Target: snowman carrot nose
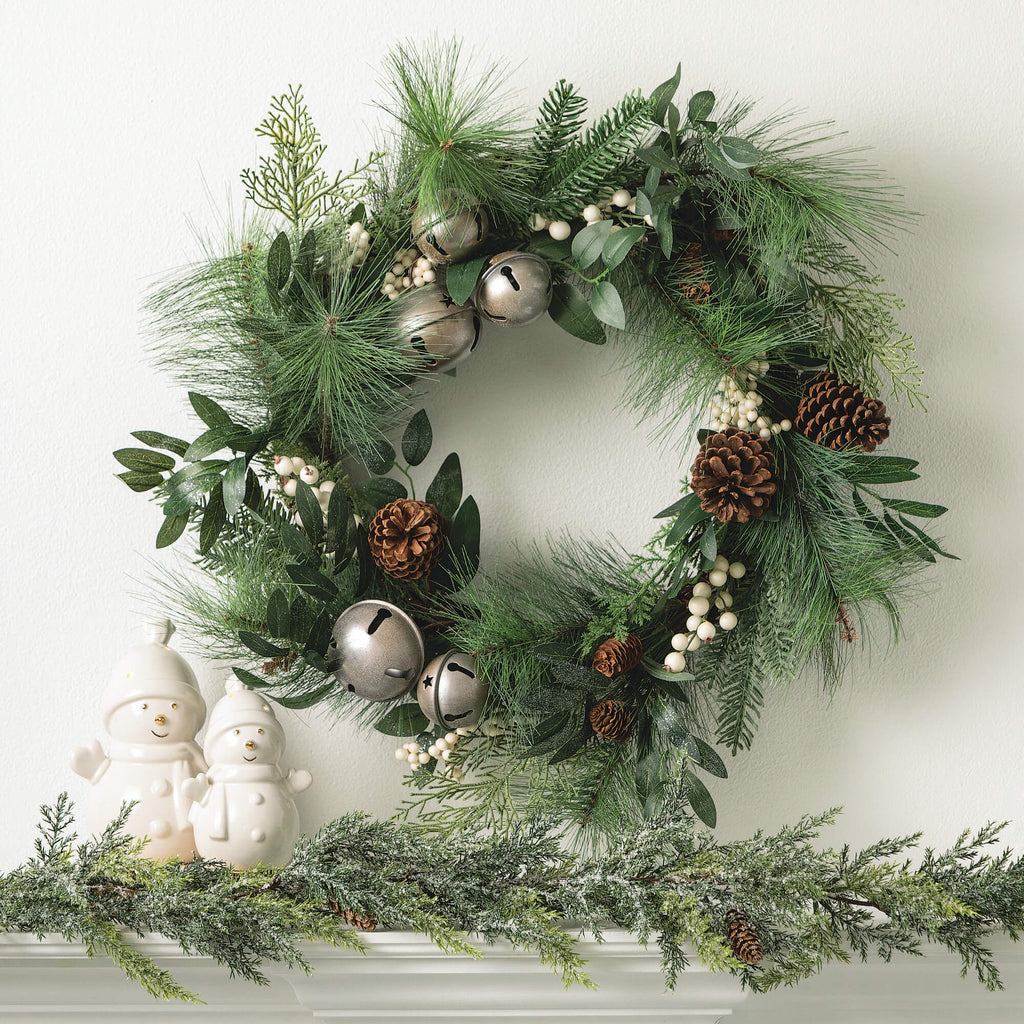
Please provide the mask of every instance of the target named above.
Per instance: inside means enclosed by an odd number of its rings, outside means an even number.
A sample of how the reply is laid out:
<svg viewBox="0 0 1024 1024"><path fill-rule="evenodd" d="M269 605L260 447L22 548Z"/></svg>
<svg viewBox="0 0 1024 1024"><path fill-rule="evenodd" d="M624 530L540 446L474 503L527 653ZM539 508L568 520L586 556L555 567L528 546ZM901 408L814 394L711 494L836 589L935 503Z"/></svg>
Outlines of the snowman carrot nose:
<svg viewBox="0 0 1024 1024"><path fill-rule="evenodd" d="M253 739L245 742L245 748L250 751L255 749L256 745Z"/></svg>
<svg viewBox="0 0 1024 1024"><path fill-rule="evenodd" d="M154 717L154 723L158 725L162 725L166 724L166 716L161 714Z"/></svg>

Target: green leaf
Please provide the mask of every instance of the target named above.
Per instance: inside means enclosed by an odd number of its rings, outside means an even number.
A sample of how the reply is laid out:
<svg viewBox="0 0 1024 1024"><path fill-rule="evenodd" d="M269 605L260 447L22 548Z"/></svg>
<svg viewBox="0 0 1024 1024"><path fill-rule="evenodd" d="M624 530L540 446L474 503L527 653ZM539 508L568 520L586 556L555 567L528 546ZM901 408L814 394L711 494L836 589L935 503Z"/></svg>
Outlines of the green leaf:
<svg viewBox="0 0 1024 1024"><path fill-rule="evenodd" d="M666 199L663 203L659 204L657 216L655 218L655 228L663 253L667 259L671 256L673 240L673 227L671 213L671 201Z"/></svg>
<svg viewBox="0 0 1024 1024"><path fill-rule="evenodd" d="M689 703L689 699L679 682L674 681L678 678L685 678L686 673L676 673L672 679L655 679L659 692L673 700L683 703ZM664 670L657 670L660 672Z"/></svg>
<svg viewBox="0 0 1024 1024"><path fill-rule="evenodd" d="M535 745L555 737L564 730L571 720L568 711L562 711L542 720L528 736L526 742L529 749L528 755Z"/></svg>
<svg viewBox="0 0 1024 1024"><path fill-rule="evenodd" d="M659 663L645 655L642 659L641 664L644 671L659 682L672 683L676 684L680 681L688 681L693 680L694 676L686 672L670 672ZM680 699L688 703L688 699L682 691L671 688L664 690L675 699Z"/></svg>
<svg viewBox="0 0 1024 1024"><path fill-rule="evenodd" d="M312 618L309 610L309 606L304 596L300 594L291 602L290 615L289 636L298 643L303 644L310 631Z"/></svg>
<svg viewBox="0 0 1024 1024"><path fill-rule="evenodd" d="M572 241L572 255L581 269L585 270L597 262L614 225L612 220L601 220L587 225L576 234Z"/></svg>
<svg viewBox="0 0 1024 1024"><path fill-rule="evenodd" d="M114 458L129 470L150 474L157 472L173 470L176 463L173 457L157 452L146 449L124 448L113 452Z"/></svg>
<svg viewBox="0 0 1024 1024"><path fill-rule="evenodd" d="M188 523L190 517L186 514L165 516L156 539L156 545L158 549L166 547L174 543L181 535Z"/></svg>
<svg viewBox="0 0 1024 1024"><path fill-rule="evenodd" d="M395 462L395 452L393 447L386 439L380 439L376 447L360 452L360 456L367 469L372 473L378 476L382 476L391 470Z"/></svg>
<svg viewBox="0 0 1024 1024"><path fill-rule="evenodd" d="M911 471L919 464L915 460L899 457L862 454L849 454L846 463L840 470L841 474L849 480L857 484L872 483L895 483L917 479L919 475Z"/></svg>
<svg viewBox="0 0 1024 1024"><path fill-rule="evenodd" d="M938 505L909 500L893 499L884 497L880 499L883 506L897 513L924 518L938 518L947 512L948 508Z"/></svg>
<svg viewBox="0 0 1024 1024"><path fill-rule="evenodd" d="M707 119L715 106L715 94L710 91L701 91L694 94L689 100L687 116L692 124Z"/></svg>
<svg viewBox="0 0 1024 1024"><path fill-rule="evenodd" d="M140 493L153 489L164 482L163 476L159 473L146 473L135 471L129 471L114 475L120 479L132 490Z"/></svg>
<svg viewBox="0 0 1024 1024"><path fill-rule="evenodd" d="M301 710L311 707L325 699L335 689L336 683L333 678L316 689L305 694L294 697L281 697L270 694L271 699L281 706L293 710Z"/></svg>
<svg viewBox="0 0 1024 1024"><path fill-rule="evenodd" d="M339 592L334 582L320 570L307 565L299 564L288 564L286 568L286 572L292 581L311 597L324 603L329 603L337 597Z"/></svg>
<svg viewBox="0 0 1024 1024"><path fill-rule="evenodd" d="M650 96L652 109L651 118L656 125L663 125L668 107L672 100L679 85L681 74L681 63L679 63L673 76L655 88Z"/></svg>
<svg viewBox="0 0 1024 1024"><path fill-rule="evenodd" d="M677 141L681 116L678 108L674 103L670 103L668 107L667 116L667 127L674 154L677 150Z"/></svg>
<svg viewBox="0 0 1024 1024"><path fill-rule="evenodd" d="M626 325L625 313L621 299L615 286L608 280L599 281L593 288L590 297L590 305L594 314L598 319L615 328L624 329Z"/></svg>
<svg viewBox="0 0 1024 1024"><path fill-rule="evenodd" d="M374 725L375 730L386 735L398 737L407 737L414 736L428 729L430 723L417 704L411 703L404 703L390 708Z"/></svg>
<svg viewBox="0 0 1024 1024"><path fill-rule="evenodd" d="M216 402L196 392L189 392L188 397L193 408L201 420L209 427L214 427L224 425L232 425L232 421L228 413Z"/></svg>
<svg viewBox="0 0 1024 1024"><path fill-rule="evenodd" d="M747 140L736 137L723 137L720 141L721 152L732 165L739 169L749 168L757 165L762 160L762 155L758 149Z"/></svg>
<svg viewBox="0 0 1024 1024"><path fill-rule="evenodd" d="M170 451L179 456L183 456L188 447L188 442L178 438L156 431L141 430L133 431L131 435L142 443L154 448L158 448Z"/></svg>
<svg viewBox="0 0 1024 1024"><path fill-rule="evenodd" d="M561 329L573 336L592 344L605 345L606 337L603 328L591 310L587 300L576 287L566 282L554 284L551 303L548 311L551 318Z"/></svg>
<svg viewBox="0 0 1024 1024"><path fill-rule="evenodd" d="M296 489L295 498L297 511L307 536L314 547L318 546L324 539L324 514L319 502L310 485L299 479L296 483Z"/></svg>
<svg viewBox="0 0 1024 1024"><path fill-rule="evenodd" d="M610 234L601 252L602 261L609 270L613 269L619 265L636 243L642 239L645 233L645 227L634 225Z"/></svg>
<svg viewBox="0 0 1024 1024"><path fill-rule="evenodd" d="M545 232L534 234L526 246L526 250L549 260L555 260L568 261L571 256L571 241L567 239L557 240L552 238Z"/></svg>
<svg viewBox="0 0 1024 1024"><path fill-rule="evenodd" d="M315 230L311 228L301 237L293 269L297 277L301 277L308 284L312 279L316 250L316 241Z"/></svg>
<svg viewBox="0 0 1024 1024"><path fill-rule="evenodd" d="M719 145L707 139L704 147L709 162L715 170L727 179L741 181L750 181L750 174L748 169L736 167L726 158Z"/></svg>
<svg viewBox="0 0 1024 1024"><path fill-rule="evenodd" d="M305 640L306 653L326 651L330 642L334 625L336 618L331 609L324 608L316 616L310 628L308 635ZM323 671L328 671L325 661Z"/></svg>
<svg viewBox="0 0 1024 1024"><path fill-rule="evenodd" d="M937 554L945 558L952 560L960 560L958 556L952 555L941 548L938 543L923 530L900 515L900 521L905 527L919 538L924 545Z"/></svg>
<svg viewBox="0 0 1024 1024"><path fill-rule="evenodd" d="M267 621L269 630L273 636L284 638L290 637L290 607L287 595L282 588L276 588L269 597L267 609Z"/></svg>
<svg viewBox="0 0 1024 1024"><path fill-rule="evenodd" d="M728 774L725 764L717 752L708 743L695 736L691 739L700 755L696 762L708 773L719 778L727 778Z"/></svg>
<svg viewBox="0 0 1024 1024"><path fill-rule="evenodd" d="M685 495L672 504L655 515L654 519L668 518L678 516L695 505L699 505L699 496L692 492Z"/></svg>
<svg viewBox="0 0 1024 1024"><path fill-rule="evenodd" d="M225 509L228 516L234 516L240 509L244 500L246 484L247 460L243 457L239 457L232 460L228 465L224 473L223 482L223 497Z"/></svg>
<svg viewBox="0 0 1024 1024"><path fill-rule="evenodd" d="M480 557L480 512L473 496L467 496L452 521L447 543L438 564L430 575L432 585L443 590L454 590L469 582L475 575L479 567Z"/></svg>
<svg viewBox="0 0 1024 1024"><path fill-rule="evenodd" d="M328 503L326 535L328 550L346 554L349 549L349 521L351 513L351 506L344 487L339 484L332 489Z"/></svg>
<svg viewBox="0 0 1024 1024"><path fill-rule="evenodd" d="M211 490L201 522L199 536L199 551L202 555L208 553L218 538L226 521L226 511L223 500L223 484L219 483Z"/></svg>
<svg viewBox="0 0 1024 1024"><path fill-rule="evenodd" d="M580 730L578 722L579 715L570 711L563 711L545 720L538 728L536 738L532 738L529 746L524 752L524 756L528 758L549 754L578 737Z"/></svg>
<svg viewBox="0 0 1024 1024"><path fill-rule="evenodd" d="M668 173L676 173L679 169L677 164L672 161L663 149L652 147L638 149L637 156L639 157L651 166Z"/></svg>
<svg viewBox="0 0 1024 1024"><path fill-rule="evenodd" d="M173 474L167 482L170 493L162 508L165 515L175 515L184 513L200 502L203 496L221 481L221 473L227 464L222 460L209 460L190 464Z"/></svg>
<svg viewBox="0 0 1024 1024"><path fill-rule="evenodd" d="M592 733L588 725L586 729L582 730L561 747L549 758L548 762L551 766L557 764L570 758L580 751L591 737Z"/></svg>
<svg viewBox="0 0 1024 1024"><path fill-rule="evenodd" d="M447 267L445 278L445 290L457 305L465 305L470 299L484 265L489 258L485 255L468 260L464 263L454 264Z"/></svg>
<svg viewBox="0 0 1024 1024"><path fill-rule="evenodd" d="M389 477L374 477L363 481L356 485L356 489L361 497L371 510L377 511L392 501L409 496L406 487L399 481Z"/></svg>
<svg viewBox="0 0 1024 1024"><path fill-rule="evenodd" d="M656 726L671 746L678 747L682 746L690 734L689 725L675 704L665 700L661 700L656 705L652 716Z"/></svg>
<svg viewBox="0 0 1024 1024"><path fill-rule="evenodd" d="M701 538L700 547L701 553L706 562L713 563L717 556L718 550L715 520L712 518L708 523Z"/></svg>
<svg viewBox="0 0 1024 1024"><path fill-rule="evenodd" d="M701 508L698 495L690 495L698 500L684 509L677 518L665 540L665 546L669 549L673 548L688 535L693 526L708 518L710 514ZM712 520L708 525L714 525Z"/></svg>
<svg viewBox="0 0 1024 1024"><path fill-rule="evenodd" d="M261 689L274 685L272 680L262 678L247 670L237 667L233 667L232 671L241 682L247 686L254 689Z"/></svg>
<svg viewBox="0 0 1024 1024"><path fill-rule="evenodd" d="M267 261L267 274L268 284L274 292L278 292L286 286L291 266L291 254L289 240L287 234L282 231L277 235L268 252Z"/></svg>
<svg viewBox="0 0 1024 1024"><path fill-rule="evenodd" d="M426 491L425 500L434 505L444 519L451 520L461 503L463 486L461 466L458 454L453 452L447 456Z"/></svg>
<svg viewBox="0 0 1024 1024"><path fill-rule="evenodd" d="M284 523L277 528L283 544L287 551L295 557L302 559L308 559L315 556L316 554L308 538L291 523Z"/></svg>
<svg viewBox="0 0 1024 1024"><path fill-rule="evenodd" d="M289 653L289 648L277 646L254 632L242 630L237 634L240 642L259 656L268 658L283 657Z"/></svg>
<svg viewBox="0 0 1024 1024"><path fill-rule="evenodd" d="M685 772L683 778L683 783L687 798L694 812L701 821L710 828L714 828L717 823L717 811L712 797L706 787L696 775L691 772Z"/></svg>
<svg viewBox="0 0 1024 1024"><path fill-rule="evenodd" d="M432 445L432 428L425 410L420 409L410 420L403 434L401 446L404 459L409 466L415 466L421 464L428 455Z"/></svg>
<svg viewBox="0 0 1024 1024"><path fill-rule="evenodd" d="M226 448L236 451L240 450L244 444L251 436L249 430L230 423L214 426L206 431L190 445L183 457L187 462L193 462L201 460L214 453Z"/></svg>
<svg viewBox="0 0 1024 1024"><path fill-rule="evenodd" d="M535 658L550 667L553 675L562 686L583 693L600 692L607 689L609 682L608 678L599 673L591 667L580 663L570 650L561 645L541 644L531 648L529 653Z"/></svg>

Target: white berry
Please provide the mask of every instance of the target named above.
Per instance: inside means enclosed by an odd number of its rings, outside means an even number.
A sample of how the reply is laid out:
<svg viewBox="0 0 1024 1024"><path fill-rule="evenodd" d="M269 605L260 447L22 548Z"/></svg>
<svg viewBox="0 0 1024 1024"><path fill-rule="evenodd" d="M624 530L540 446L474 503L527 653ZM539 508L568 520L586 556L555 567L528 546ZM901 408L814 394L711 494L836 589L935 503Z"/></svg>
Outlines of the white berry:
<svg viewBox="0 0 1024 1024"><path fill-rule="evenodd" d="M699 638L704 641L709 641L714 638L716 631L715 625L711 622L705 621L700 624L696 631Z"/></svg>
<svg viewBox="0 0 1024 1024"><path fill-rule="evenodd" d="M688 611L692 614L700 616L706 615L710 608L710 601L705 597L695 597L691 598L687 605Z"/></svg>
<svg viewBox="0 0 1024 1024"><path fill-rule="evenodd" d="M285 483L283 489L285 494L289 497L294 497L297 489L297 481L294 479L288 479Z"/></svg>
<svg viewBox="0 0 1024 1024"><path fill-rule="evenodd" d="M548 228L550 223L548 220L538 213L532 215L530 223L532 230L536 232L542 231Z"/></svg>
<svg viewBox="0 0 1024 1024"><path fill-rule="evenodd" d="M332 492L336 485L334 481L327 480L320 483L319 486L320 492L329 494Z"/></svg>
<svg viewBox="0 0 1024 1024"><path fill-rule="evenodd" d="M717 570L727 570L729 565L728 559L719 554L715 559L713 568Z"/></svg>
<svg viewBox="0 0 1024 1024"><path fill-rule="evenodd" d="M456 732L448 732L444 738L447 744L452 745L456 744L458 738Z"/></svg>
<svg viewBox="0 0 1024 1024"><path fill-rule="evenodd" d="M787 431L791 430L792 426L792 422L788 419L783 419L779 425L782 431Z"/></svg>
<svg viewBox="0 0 1024 1024"><path fill-rule="evenodd" d="M744 564L740 562L735 562L730 564L728 570L728 575L735 579L740 579L746 574L746 568Z"/></svg>
<svg viewBox="0 0 1024 1024"><path fill-rule="evenodd" d="M687 650L691 651L695 651L699 649L701 645L702 641L698 636L692 635L688 645Z"/></svg>
<svg viewBox="0 0 1024 1024"><path fill-rule="evenodd" d="M289 476L294 472L293 463L289 457L283 456L275 456L274 461L274 469L277 474L285 477Z"/></svg>
<svg viewBox="0 0 1024 1024"><path fill-rule="evenodd" d="M690 615L686 622L686 629L690 632L695 632L704 620L700 615Z"/></svg>
<svg viewBox="0 0 1024 1024"><path fill-rule="evenodd" d="M396 749L395 754L395 758L398 760L407 760L407 752L403 749Z"/></svg>
<svg viewBox="0 0 1024 1024"><path fill-rule="evenodd" d="M298 474L306 464L304 460L297 456L292 456L291 459L294 473Z"/></svg>
<svg viewBox="0 0 1024 1024"><path fill-rule="evenodd" d="M408 754L407 758L407 762L412 765L417 765L419 762L418 754L414 752Z"/></svg>
<svg viewBox="0 0 1024 1024"><path fill-rule="evenodd" d="M618 189L611 195L611 202L618 207L627 207L629 204L632 198L631 194L625 189Z"/></svg>
<svg viewBox="0 0 1024 1024"><path fill-rule="evenodd" d="M664 662L664 666L667 671L673 673L684 672L686 668L685 654L674 650L665 656Z"/></svg>
<svg viewBox="0 0 1024 1024"><path fill-rule="evenodd" d="M569 223L562 220L552 222L548 228L549 235L555 240L560 241L569 238L571 231L571 227Z"/></svg>
<svg viewBox="0 0 1024 1024"><path fill-rule="evenodd" d="M734 612L726 611L719 616L719 625L724 631L732 630L737 624L737 618Z"/></svg>
<svg viewBox="0 0 1024 1024"><path fill-rule="evenodd" d="M305 465L299 473L299 477L302 481L311 486L317 483L320 475L319 471L314 465Z"/></svg>
<svg viewBox="0 0 1024 1024"><path fill-rule="evenodd" d="M684 651L689 641L689 638L686 634L678 633L673 635L670 642L674 651Z"/></svg>
<svg viewBox="0 0 1024 1024"><path fill-rule="evenodd" d="M592 204L584 208L582 212L583 219L589 223L596 222L602 220L602 212L597 206Z"/></svg>
<svg viewBox="0 0 1024 1024"><path fill-rule="evenodd" d="M709 574L709 583L714 587L718 588L724 586L728 580L728 574L726 570L720 569L714 569Z"/></svg>
<svg viewBox="0 0 1024 1024"><path fill-rule="evenodd" d="M692 596L710 598L712 591L712 587L708 582L700 581L693 586Z"/></svg>
<svg viewBox="0 0 1024 1024"><path fill-rule="evenodd" d="M439 748L435 745L428 746L428 751L429 755L433 758L438 758L441 752Z"/></svg>

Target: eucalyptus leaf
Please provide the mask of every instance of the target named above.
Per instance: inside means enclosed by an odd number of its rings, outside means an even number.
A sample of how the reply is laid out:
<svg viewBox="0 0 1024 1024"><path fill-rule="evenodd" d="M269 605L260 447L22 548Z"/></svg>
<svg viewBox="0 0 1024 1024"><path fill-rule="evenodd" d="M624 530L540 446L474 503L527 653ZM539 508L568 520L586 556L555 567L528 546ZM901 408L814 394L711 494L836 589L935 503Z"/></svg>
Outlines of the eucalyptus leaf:
<svg viewBox="0 0 1024 1024"><path fill-rule="evenodd" d="M376 511L395 500L408 497L406 486L399 481L389 477L373 477L356 484L356 490L372 511Z"/></svg>
<svg viewBox="0 0 1024 1024"><path fill-rule="evenodd" d="M271 699L281 706L289 709L298 710L306 709L320 703L335 689L336 683L333 678L312 691L292 697L282 697L270 694Z"/></svg>
<svg viewBox="0 0 1024 1024"><path fill-rule="evenodd" d="M912 470L919 464L914 460L901 457L855 453L848 456L846 463L840 470L841 474L853 483L861 484L870 483L895 483L917 479L919 475Z"/></svg>
<svg viewBox="0 0 1024 1024"><path fill-rule="evenodd" d="M699 505L699 497L694 491L685 495L669 506L662 510L653 517L656 519L669 518L677 516L681 514L686 510L693 507L695 504Z"/></svg>
<svg viewBox="0 0 1024 1024"><path fill-rule="evenodd" d="M739 181L750 181L750 174L748 169L736 167L728 160L717 143L707 140L705 144L705 152L709 162L721 175L727 179Z"/></svg>
<svg viewBox="0 0 1024 1024"><path fill-rule="evenodd" d="M572 253L579 267L585 270L597 262L614 225L611 220L601 220L587 225L574 236L572 242Z"/></svg>
<svg viewBox="0 0 1024 1024"><path fill-rule="evenodd" d="M554 284L551 303L548 311L551 318L560 328L573 336L590 343L600 345L606 342L604 330L591 310L587 301L577 288L566 282Z"/></svg>
<svg viewBox="0 0 1024 1024"><path fill-rule="evenodd" d="M179 456L183 456L188 447L188 442L158 431L140 430L133 431L131 435L142 443L154 448L158 448L170 451Z"/></svg>
<svg viewBox="0 0 1024 1024"><path fill-rule="evenodd" d="M676 173L678 170L678 165L661 149L657 147L646 147L638 150L637 156L651 166L668 173Z"/></svg>
<svg viewBox="0 0 1024 1024"><path fill-rule="evenodd" d="M164 482L163 476L157 472L129 471L114 475L134 491L141 493L153 489Z"/></svg>
<svg viewBox="0 0 1024 1024"><path fill-rule="evenodd" d="M667 110L679 85L681 76L681 63L679 63L673 76L656 87L651 94L651 120L658 125L664 125Z"/></svg>
<svg viewBox="0 0 1024 1024"><path fill-rule="evenodd" d="M146 449L124 448L113 452L114 458L129 470L149 474L173 470L176 463L174 457Z"/></svg>
<svg viewBox="0 0 1024 1024"><path fill-rule="evenodd" d="M213 400L196 392L189 392L188 396L193 409L202 421L209 427L214 427L224 425L231 425L232 421L228 413L217 403Z"/></svg>
<svg viewBox="0 0 1024 1024"><path fill-rule="evenodd" d="M247 670L237 667L233 667L232 670L236 677L246 686L255 689L262 689L273 685L273 680L262 678Z"/></svg>
<svg viewBox="0 0 1024 1024"><path fill-rule="evenodd" d="M433 587L448 591L459 589L473 578L478 570L480 561L480 536L481 526L479 509L473 496L468 496L462 504L451 523L448 539L439 562L431 574L431 583Z"/></svg>
<svg viewBox="0 0 1024 1024"><path fill-rule="evenodd" d="M187 525L190 518L187 514L165 516L157 535L156 544L157 549L166 547L174 543L181 536Z"/></svg>
<svg viewBox="0 0 1024 1024"><path fill-rule="evenodd" d="M243 457L234 458L228 465L223 475L223 497L225 509L228 516L233 516L239 511L245 498L246 476L248 465L247 460Z"/></svg>
<svg viewBox="0 0 1024 1024"><path fill-rule="evenodd" d="M714 828L717 823L717 812L713 798L702 781L693 772L685 772L683 778L683 785L691 807L699 819L710 828Z"/></svg>
<svg viewBox="0 0 1024 1024"><path fill-rule="evenodd" d="M461 467L458 454L453 452L446 457L426 491L425 500L435 506L444 519L449 520L454 516L461 502L463 485Z"/></svg>
<svg viewBox="0 0 1024 1024"><path fill-rule="evenodd" d="M297 479L296 484L295 501L300 520L311 543L315 548L324 540L324 512L311 486L301 479Z"/></svg>
<svg viewBox="0 0 1024 1024"><path fill-rule="evenodd" d="M881 500L882 505L894 512L924 518L938 518L947 512L948 508L938 505L916 501L886 498L884 496Z"/></svg>
<svg viewBox="0 0 1024 1024"><path fill-rule="evenodd" d="M291 523L284 523L279 526L279 534L286 550L294 557L307 559L316 555L308 538Z"/></svg>
<svg viewBox="0 0 1024 1024"><path fill-rule="evenodd" d="M747 140L736 137L723 137L720 141L721 151L725 158L739 170L756 166L762 160L762 155L758 149Z"/></svg>
<svg viewBox="0 0 1024 1024"><path fill-rule="evenodd" d="M276 645L255 633L251 631L242 630L237 634L240 642L259 656L267 658L284 657L289 653L289 648Z"/></svg>
<svg viewBox="0 0 1024 1024"><path fill-rule="evenodd" d="M380 439L373 448L360 452L360 456L364 464L371 474L382 476L391 470L395 463L395 451L392 445L385 439Z"/></svg>
<svg viewBox="0 0 1024 1024"><path fill-rule="evenodd" d="M201 522L199 536L199 554L207 554L219 537L227 518L223 497L223 484L219 482L210 492Z"/></svg>
<svg viewBox="0 0 1024 1024"><path fill-rule="evenodd" d="M671 746L678 747L682 746L690 734L689 725L674 703L663 699L655 705L652 717L657 728Z"/></svg>
<svg viewBox="0 0 1024 1024"><path fill-rule="evenodd" d="M446 270L445 281L445 289L457 305L465 305L470 299L484 265L490 257L484 255L469 260L465 262L448 266Z"/></svg>
<svg viewBox="0 0 1024 1024"><path fill-rule="evenodd" d="M584 747L593 734L588 725L586 729L582 730L552 754L548 761L551 766L562 762L574 756Z"/></svg>
<svg viewBox="0 0 1024 1024"><path fill-rule="evenodd" d="M917 536L925 546L935 553L945 558L952 560L959 560L959 557L949 553L942 549L936 541L932 538L923 530L914 524L900 516L899 518L904 527Z"/></svg>
<svg viewBox="0 0 1024 1024"><path fill-rule="evenodd" d="M198 461L225 448L229 448L234 451L240 450L251 437L250 432L244 428L233 424L221 424L210 428L206 431L189 446L183 457L188 462Z"/></svg>
<svg viewBox="0 0 1024 1024"><path fill-rule="evenodd" d="M287 595L282 588L275 588L268 601L267 610L267 622L269 630L273 636L284 638L290 637L290 607Z"/></svg>
<svg viewBox="0 0 1024 1024"><path fill-rule="evenodd" d="M284 288L287 282L291 267L291 255L289 239L286 233L282 231L278 234L268 250L267 263L267 276L268 284L276 293Z"/></svg>
<svg viewBox="0 0 1024 1024"><path fill-rule="evenodd" d="M625 258L634 245L644 237L645 230L642 226L634 225L617 232L610 234L603 247L601 257L605 266L610 270L618 266Z"/></svg>
<svg viewBox="0 0 1024 1024"><path fill-rule="evenodd" d="M700 549L705 562L713 563L717 557L718 549L715 520L712 518L708 523L701 538Z"/></svg>
<svg viewBox="0 0 1024 1024"><path fill-rule="evenodd" d="M641 665L646 673L661 683L677 684L681 681L692 681L694 676L686 672L671 672L664 668L662 664L645 655L642 660ZM682 699L685 703L689 700L680 690L669 687L664 690L675 699Z"/></svg>
<svg viewBox="0 0 1024 1024"><path fill-rule="evenodd" d="M687 116L691 123L696 123L705 120L713 110L715 103L715 94L710 91L701 91L694 94L690 99L688 105Z"/></svg>
<svg viewBox="0 0 1024 1024"><path fill-rule="evenodd" d="M337 553L347 553L349 549L349 522L352 511L348 496L344 487L339 484L332 489L328 503L326 535L328 549Z"/></svg>
<svg viewBox="0 0 1024 1024"><path fill-rule="evenodd" d="M338 589L333 580L320 570L308 565L298 564L289 564L285 567L289 578L309 596L324 603L331 603L338 595Z"/></svg>
<svg viewBox="0 0 1024 1024"><path fill-rule="evenodd" d="M728 772L722 759L714 748L698 737L693 736L692 740L699 754L697 762L703 769L713 776L724 779L728 777Z"/></svg>
<svg viewBox="0 0 1024 1024"><path fill-rule="evenodd" d="M610 326L620 329L624 329L626 325L626 317L621 298L616 288L610 281L602 280L593 287L589 300L592 311L597 318Z"/></svg>
<svg viewBox="0 0 1024 1024"><path fill-rule="evenodd" d="M431 424L425 410L420 409L410 420L403 434L401 446L404 459L409 466L416 466L423 462L431 449L433 437Z"/></svg>
<svg viewBox="0 0 1024 1024"><path fill-rule="evenodd" d="M375 722L374 729L386 735L398 737L405 737L414 736L423 732L429 728L430 723L417 704L411 703L403 703L391 708Z"/></svg>

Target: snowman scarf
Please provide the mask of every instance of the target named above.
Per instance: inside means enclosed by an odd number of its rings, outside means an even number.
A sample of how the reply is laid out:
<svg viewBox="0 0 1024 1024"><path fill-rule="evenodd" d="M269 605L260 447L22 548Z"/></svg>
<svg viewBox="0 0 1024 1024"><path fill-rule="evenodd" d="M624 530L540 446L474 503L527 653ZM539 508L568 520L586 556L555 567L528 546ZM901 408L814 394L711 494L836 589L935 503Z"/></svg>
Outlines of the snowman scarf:
<svg viewBox="0 0 1024 1024"><path fill-rule="evenodd" d="M212 812L212 819L210 823L210 838L216 840L227 840L229 836L229 802L228 797L229 787L234 784L249 785L264 783L279 785L285 780L277 764L228 765L220 764L210 768L206 776L212 785L203 801L203 806L208 806Z"/></svg>
<svg viewBox="0 0 1024 1024"><path fill-rule="evenodd" d="M111 744L108 762L147 763L157 763L166 764L170 770L177 828L181 831L189 826L188 812L192 804L182 793L182 784L207 768L202 752L195 742L189 741L174 743L140 744L114 740Z"/></svg>

